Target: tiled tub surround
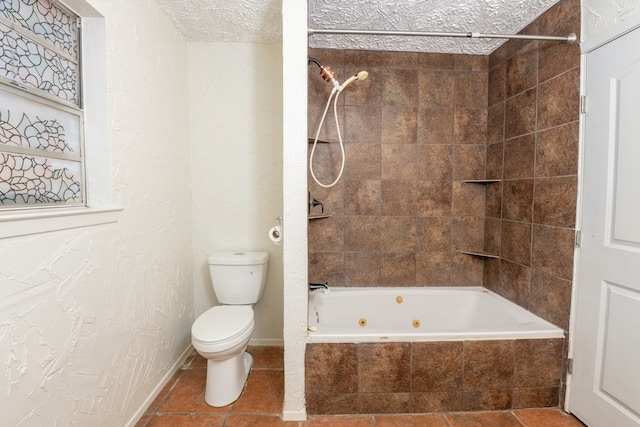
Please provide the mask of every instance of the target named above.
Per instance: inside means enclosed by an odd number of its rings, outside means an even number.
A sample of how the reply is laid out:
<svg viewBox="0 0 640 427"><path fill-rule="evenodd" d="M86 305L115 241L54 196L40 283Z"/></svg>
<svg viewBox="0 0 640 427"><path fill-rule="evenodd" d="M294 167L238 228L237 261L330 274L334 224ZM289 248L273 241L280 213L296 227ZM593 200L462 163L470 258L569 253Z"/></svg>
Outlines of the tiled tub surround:
<svg viewBox="0 0 640 427"><path fill-rule="evenodd" d="M356 343L308 343L306 350L305 370L307 410L309 414L420 413L458 411L476 411L559 406L561 387L563 338L553 339L445 341L434 342Z"/></svg>
<svg viewBox="0 0 640 427"><path fill-rule="evenodd" d="M362 69L369 72L368 80L352 82L340 97L339 116L346 154L346 163L343 178L334 188L321 188L309 178L311 196L321 201L329 218L309 221L309 281L328 282L332 286L412 286L479 285L482 280L482 260L458 253L457 250L483 251L483 240L485 187L461 183L466 179L481 179L485 176L488 69L488 57L476 56L412 53L357 51L311 50L310 55L336 70L340 81ZM314 172L325 182L332 182L340 168L340 156L333 116L328 116L320 136L332 144L318 144L314 158ZM309 136L314 135L331 87L319 77L315 64L309 67ZM311 213L320 213L317 206Z"/></svg>
<svg viewBox="0 0 640 427"><path fill-rule="evenodd" d="M312 196L322 201L330 218L309 222L309 280L337 286L453 286L481 284L567 331L571 297L577 187L580 52L578 44L510 40L488 57L443 54L314 50L309 53L336 70L340 80L365 68L370 74L366 81L353 83L344 93L339 111L347 158L344 177L336 187L326 190L309 181ZM307 404L309 413L416 412L555 406L561 402L566 351L561 340L519 340L416 343L308 344L306 358ZM580 34L580 1L562 0L526 28L523 33ZM330 89L310 66L309 85L309 130L313 136ZM339 164L337 144L323 144L317 154L315 170L328 181ZM320 137L334 142L337 138L331 117ZM492 253L499 258L487 259L461 254L460 250ZM426 352L433 361L443 356L444 348L458 356L446 356L440 364L419 357ZM494 179L499 182L483 185L462 182L477 179ZM433 381L424 378L451 378L451 384ZM429 366L433 373L426 374L418 367Z"/></svg>
<svg viewBox="0 0 640 427"><path fill-rule="evenodd" d="M426 53L313 50L309 53L337 71L339 81L365 68L369 73L369 79L352 83L342 94L339 114L347 161L343 178L334 188L323 189L309 179L310 195L323 202L329 218L309 221L309 282L329 282L329 286L485 286L568 331L577 186L579 95L579 44L510 40L488 57ZM580 31L579 0L561 0L522 32L527 33L563 34ZM331 87L309 65L309 134L313 137ZM339 166L338 144L319 144L314 161L316 173L326 181L334 178ZM337 142L332 115L328 115L320 138ZM487 259L461 254L461 250L492 253L499 258ZM484 185L463 182L485 178L499 181Z"/></svg>
<svg viewBox="0 0 640 427"><path fill-rule="evenodd" d="M401 288L334 288L331 292L313 291L309 305L310 330L305 359L307 411L311 414L419 413L428 412L497 410L559 406L562 374L563 331L483 287Z"/></svg>
<svg viewBox="0 0 640 427"><path fill-rule="evenodd" d="M489 56L489 84L487 142L487 178L496 178L501 182L488 185L485 212L485 251L497 254L501 258L485 260L483 285L568 331L572 282L577 191L580 65L579 44L511 41ZM562 0L522 32L543 34L580 32L579 0Z"/></svg>

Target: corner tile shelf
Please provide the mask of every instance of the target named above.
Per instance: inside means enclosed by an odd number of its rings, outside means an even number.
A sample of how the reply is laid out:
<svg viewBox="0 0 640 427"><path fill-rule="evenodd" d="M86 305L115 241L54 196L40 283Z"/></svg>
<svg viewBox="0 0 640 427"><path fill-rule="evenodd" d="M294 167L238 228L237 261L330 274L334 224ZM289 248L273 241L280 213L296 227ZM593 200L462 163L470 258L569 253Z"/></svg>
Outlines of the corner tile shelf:
<svg viewBox="0 0 640 427"><path fill-rule="evenodd" d="M483 179L481 180L462 180L463 183L483 184L489 184L498 182L502 182L501 181L500 179Z"/></svg>
<svg viewBox="0 0 640 427"><path fill-rule="evenodd" d="M330 143L330 141L328 141L319 139L318 138L317 143ZM314 142L314 138L308 138L308 142L309 144L313 144Z"/></svg>
<svg viewBox="0 0 640 427"><path fill-rule="evenodd" d="M492 254L481 252L465 251L459 250L458 253L464 254L468 255L483 258L494 259L498 259L501 257L500 256L493 254Z"/></svg>
<svg viewBox="0 0 640 427"><path fill-rule="evenodd" d="M329 218L332 216L330 215L320 214L322 215L308 215L308 220L312 220L321 219Z"/></svg>

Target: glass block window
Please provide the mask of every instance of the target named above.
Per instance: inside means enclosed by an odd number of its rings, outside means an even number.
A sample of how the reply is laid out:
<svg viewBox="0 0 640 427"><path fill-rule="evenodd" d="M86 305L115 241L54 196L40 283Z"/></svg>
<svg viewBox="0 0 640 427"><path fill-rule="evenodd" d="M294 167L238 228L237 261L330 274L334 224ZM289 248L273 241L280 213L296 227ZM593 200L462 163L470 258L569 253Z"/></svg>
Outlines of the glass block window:
<svg viewBox="0 0 640 427"><path fill-rule="evenodd" d="M84 205L83 114L80 95L79 18L62 6L50 0L0 0L0 209L79 205Z"/></svg>

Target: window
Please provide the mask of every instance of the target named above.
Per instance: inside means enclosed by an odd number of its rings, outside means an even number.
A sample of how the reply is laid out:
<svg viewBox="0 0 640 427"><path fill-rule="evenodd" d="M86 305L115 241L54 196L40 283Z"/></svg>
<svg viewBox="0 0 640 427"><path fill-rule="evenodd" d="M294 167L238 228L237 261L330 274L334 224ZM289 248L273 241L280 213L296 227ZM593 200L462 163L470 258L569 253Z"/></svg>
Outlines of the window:
<svg viewBox="0 0 640 427"><path fill-rule="evenodd" d="M63 206L84 206L85 200L82 93L80 89L80 18L60 4L47 0L0 0L0 209Z"/></svg>
<svg viewBox="0 0 640 427"><path fill-rule="evenodd" d="M84 0L0 0L0 199L0 238L12 237L117 222L123 208L114 205L111 184L110 156L108 134L106 84L106 30L104 17Z"/></svg>

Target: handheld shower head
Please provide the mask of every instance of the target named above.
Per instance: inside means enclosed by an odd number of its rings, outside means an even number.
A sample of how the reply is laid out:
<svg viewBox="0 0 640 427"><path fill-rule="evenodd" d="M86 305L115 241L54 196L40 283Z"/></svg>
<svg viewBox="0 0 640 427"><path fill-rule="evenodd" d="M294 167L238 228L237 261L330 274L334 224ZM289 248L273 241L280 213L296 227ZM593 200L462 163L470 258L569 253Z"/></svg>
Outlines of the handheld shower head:
<svg viewBox="0 0 640 427"><path fill-rule="evenodd" d="M308 56L308 63L314 62L320 69L320 73L324 80L333 84L333 88L329 97L318 127L311 151L309 161L309 171L314 181L319 185L325 188L333 187L341 178L344 170L346 156L344 146L340 132L340 127L338 119L338 112L337 107L338 99L343 89L354 80L365 80L368 76L368 72L361 71L347 79L342 86L335 78L335 72L328 67L322 66L318 60ZM337 134L341 152L342 153L340 170L336 179L331 184L325 184L319 181L314 172L313 161L319 135L332 100L333 98L334 115Z"/></svg>
<svg viewBox="0 0 640 427"><path fill-rule="evenodd" d="M368 76L368 72L366 71L361 71L359 72L348 79L341 85L342 90L349 84L355 80L359 80L361 81L365 80Z"/></svg>
<svg viewBox="0 0 640 427"><path fill-rule="evenodd" d="M363 70L363 71L358 72L356 75L357 79L361 81L365 80L368 76L368 72Z"/></svg>

